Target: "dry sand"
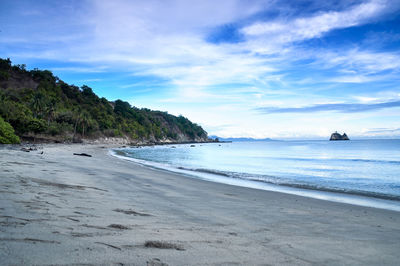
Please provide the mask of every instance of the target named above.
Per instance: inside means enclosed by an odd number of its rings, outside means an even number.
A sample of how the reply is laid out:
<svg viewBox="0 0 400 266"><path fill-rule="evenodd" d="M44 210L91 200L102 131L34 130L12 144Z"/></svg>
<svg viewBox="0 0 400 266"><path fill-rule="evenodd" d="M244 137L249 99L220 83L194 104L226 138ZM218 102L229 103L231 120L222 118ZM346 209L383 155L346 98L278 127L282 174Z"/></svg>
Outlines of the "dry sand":
<svg viewBox="0 0 400 266"><path fill-rule="evenodd" d="M110 156L107 148L94 145L47 145L40 151L23 152L16 147L11 149L1 148L0 156L0 265L82 265L262 265L400 265L400 212L343 204L272 192L237 187L194 179L163 171L151 169ZM94 156L88 157L72 155L83 152Z"/></svg>

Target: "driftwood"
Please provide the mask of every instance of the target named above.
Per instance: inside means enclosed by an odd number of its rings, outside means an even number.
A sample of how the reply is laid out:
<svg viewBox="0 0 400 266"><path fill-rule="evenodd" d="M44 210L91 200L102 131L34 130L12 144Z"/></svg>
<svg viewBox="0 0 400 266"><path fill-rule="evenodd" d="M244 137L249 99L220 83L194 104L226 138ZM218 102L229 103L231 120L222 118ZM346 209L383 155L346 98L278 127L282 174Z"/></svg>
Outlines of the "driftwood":
<svg viewBox="0 0 400 266"><path fill-rule="evenodd" d="M21 148L21 151L29 152L31 151L35 151L38 149L35 147L30 147L28 148L25 147Z"/></svg>
<svg viewBox="0 0 400 266"><path fill-rule="evenodd" d="M73 155L82 156L91 157L93 156L85 153L73 153Z"/></svg>

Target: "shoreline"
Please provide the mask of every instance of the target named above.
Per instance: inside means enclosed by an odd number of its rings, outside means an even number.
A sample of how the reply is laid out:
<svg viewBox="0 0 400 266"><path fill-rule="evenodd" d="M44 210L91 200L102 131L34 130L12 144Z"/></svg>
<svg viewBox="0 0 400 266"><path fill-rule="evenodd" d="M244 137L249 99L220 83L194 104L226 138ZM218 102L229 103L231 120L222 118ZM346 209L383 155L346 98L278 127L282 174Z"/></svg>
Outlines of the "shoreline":
<svg viewBox="0 0 400 266"><path fill-rule="evenodd" d="M10 144L13 145L50 145L54 144L65 145L77 144L86 145L125 145L135 147L141 147L163 145L195 144L210 143L231 143L231 141L217 141L212 139L204 140L199 140L179 141L167 139L163 141L143 140L132 139L127 137L110 137L88 138L84 139L80 138L74 140L68 141L61 141L55 137L51 137L43 135L37 136L22 136L20 137L22 140L20 144Z"/></svg>
<svg viewBox="0 0 400 266"><path fill-rule="evenodd" d="M1 149L0 218L1 227L0 254L5 264L96 264L157 265L225 265L230 264L253 265L264 264L317 265L393 265L399 263L400 212L332 202L276 192L258 190L209 182L134 164L108 155L108 150L116 145L49 144L43 146L43 150L27 152L13 149ZM73 156L73 153L88 153L94 157Z"/></svg>
<svg viewBox="0 0 400 266"><path fill-rule="evenodd" d="M266 182L253 180L239 179L204 171L198 171L182 168L178 168L171 166L167 166L151 161L147 161L117 154L114 152L127 147L109 148L109 154L114 157L154 169L164 170L168 172L181 174L189 178L193 178L216 183L267 191L271 191L317 199L355 205L360 206L377 208L396 211L400 212L400 198L395 196L385 195L380 195L361 191L358 193L355 191L347 192L326 188L315 188L302 185L290 184L275 184L270 182Z"/></svg>

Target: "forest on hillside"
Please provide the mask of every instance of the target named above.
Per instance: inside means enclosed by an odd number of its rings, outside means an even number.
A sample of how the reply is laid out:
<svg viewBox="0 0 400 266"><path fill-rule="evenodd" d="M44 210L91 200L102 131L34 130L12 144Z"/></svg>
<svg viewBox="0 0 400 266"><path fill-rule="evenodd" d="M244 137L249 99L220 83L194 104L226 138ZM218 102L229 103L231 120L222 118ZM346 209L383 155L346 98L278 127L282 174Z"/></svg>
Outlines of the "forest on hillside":
<svg viewBox="0 0 400 266"><path fill-rule="evenodd" d="M174 141L174 142L207 141L207 133L201 127L182 116L175 116L165 112L149 110L145 108L141 109L132 106L127 102L121 100L111 101L97 96L90 87L86 86L79 87L65 83L50 71L35 69L28 71L24 65L12 65L11 59L0 59L0 143L14 143L19 141L18 137L27 140L37 140L61 142L78 142L84 139L95 139L105 137L126 137L133 141L152 142ZM10 141L6 141L7 136L13 135L14 130L16 137L12 137Z"/></svg>

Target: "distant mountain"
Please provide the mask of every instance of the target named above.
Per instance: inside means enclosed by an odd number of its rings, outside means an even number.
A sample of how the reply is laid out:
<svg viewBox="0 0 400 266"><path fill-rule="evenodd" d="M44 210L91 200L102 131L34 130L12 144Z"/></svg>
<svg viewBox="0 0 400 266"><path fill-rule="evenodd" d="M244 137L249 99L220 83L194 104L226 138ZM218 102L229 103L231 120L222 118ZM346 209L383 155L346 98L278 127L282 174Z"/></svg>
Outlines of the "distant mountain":
<svg viewBox="0 0 400 266"><path fill-rule="evenodd" d="M40 70L36 69L29 71L25 69L25 65L12 65L10 59L0 59L0 119L0 142L14 142L18 141L13 132L23 140L32 140L60 142L68 141L95 140L100 138L121 137L133 142L200 142L208 140L206 131L200 126L181 116L176 117L166 112L155 111L144 108L140 109L132 106L127 102L121 100L111 101L99 97L87 86L78 87L64 82L47 70ZM8 141L1 141L2 137Z"/></svg>
<svg viewBox="0 0 400 266"><path fill-rule="evenodd" d="M208 137L212 139L217 139L217 137L219 141L229 141L236 142L253 141L272 141L272 139L268 138L259 139L251 138L243 138L245 137L237 138L224 138L213 135Z"/></svg>

